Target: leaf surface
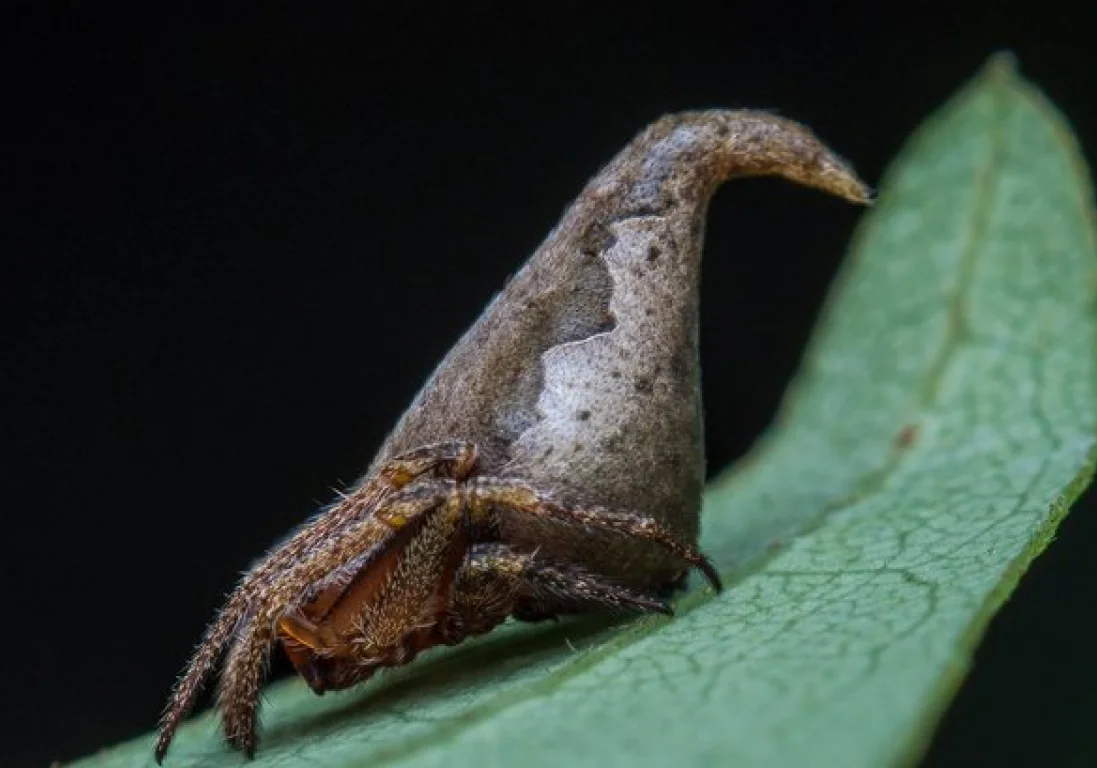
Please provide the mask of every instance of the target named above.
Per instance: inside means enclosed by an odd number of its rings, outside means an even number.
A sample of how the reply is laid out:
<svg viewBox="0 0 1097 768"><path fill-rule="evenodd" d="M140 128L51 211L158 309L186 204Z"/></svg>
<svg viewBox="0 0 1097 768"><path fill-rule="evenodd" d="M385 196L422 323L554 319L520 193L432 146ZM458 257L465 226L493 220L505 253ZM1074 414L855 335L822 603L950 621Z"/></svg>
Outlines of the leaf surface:
<svg viewBox="0 0 1097 768"><path fill-rule="evenodd" d="M721 596L699 589L681 601L675 619L648 618L611 628L595 623L565 623L557 627L511 627L457 649L436 653L350 692L316 698L296 679L269 688L257 767L628 765L877 766L915 761L964 673L983 629L1091 476L1097 432L1097 266L1091 188L1073 138L1055 110L1000 57L920 128L882 184L879 203L864 220L797 380L773 428L747 459L713 483L706 496L703 543L731 584ZM208 713L180 732L165 766L244 765L244 758L224 750ZM78 763L88 768L152 765L152 736L145 736Z"/></svg>

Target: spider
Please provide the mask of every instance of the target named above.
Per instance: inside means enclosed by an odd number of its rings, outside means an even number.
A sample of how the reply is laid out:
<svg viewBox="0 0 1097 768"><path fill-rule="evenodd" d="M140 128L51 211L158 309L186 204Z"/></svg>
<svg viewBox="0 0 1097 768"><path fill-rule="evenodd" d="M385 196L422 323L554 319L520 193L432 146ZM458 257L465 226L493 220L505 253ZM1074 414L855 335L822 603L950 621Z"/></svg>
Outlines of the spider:
<svg viewBox="0 0 1097 768"><path fill-rule="evenodd" d="M478 474L476 446L455 440L405 452L262 560L236 589L207 634L177 688L161 726L155 757L162 762L177 726L191 709L200 687L227 646L220 694L226 738L230 744L253 756L258 689L270 646L278 640L296 670L316 694L346 688L369 678L379 668L406 664L422 650L490 631L510 615L531 621L599 608L671 614L672 608L654 593L608 579L576 563L542 557L500 542L499 530L507 524L523 525L530 521L589 529L652 543L671 560L698 567L717 590L721 581L713 565L692 545L680 540L653 518L597 508L565 507L521 480Z"/></svg>
<svg viewBox="0 0 1097 768"><path fill-rule="evenodd" d="M762 112L713 110L670 115L649 126L591 181L550 236L450 351L390 435L361 482L258 562L229 596L177 684L162 718L155 754L159 763L207 679L221 665L218 696L225 739L251 757L255 752L258 691L271 649L279 646L314 693L348 688L383 668L406 664L424 650L488 632L510 617L530 622L597 610L671 614L668 598L695 567L718 592L721 578L697 546L704 459L699 367L699 277L704 211L718 183L733 176L779 175L863 203L870 194L847 166L801 125Z"/></svg>

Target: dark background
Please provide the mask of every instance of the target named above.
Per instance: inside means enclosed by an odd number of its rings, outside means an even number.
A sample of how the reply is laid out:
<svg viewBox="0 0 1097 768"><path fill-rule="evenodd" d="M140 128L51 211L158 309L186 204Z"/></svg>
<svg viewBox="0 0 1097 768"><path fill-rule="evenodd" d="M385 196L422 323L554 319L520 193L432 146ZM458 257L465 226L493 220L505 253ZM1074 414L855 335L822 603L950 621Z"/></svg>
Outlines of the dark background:
<svg viewBox="0 0 1097 768"><path fill-rule="evenodd" d="M4 6L0 27L0 240L5 338L2 399L5 621L0 725L5 765L36 765L77 756L152 728L174 678L238 571L359 472L435 362L551 227L586 179L645 124L665 111L707 106L765 106L807 122L873 184L910 131L997 51L1006 48L1072 119L1090 159L1097 158L1096 18L1064 3L885 4L890 9L791 2L663 5L535 4L531 15L500 7L329 10L304 5L215 11L29 2ZM704 352L711 466L716 471L743 452L771 418L860 211L818 194L775 182L753 181L726 186L711 207L705 279ZM992 763L1093 764L1097 759L1097 669L1087 618L1093 607L1097 510L1091 493L997 619L930 753L929 765Z"/></svg>

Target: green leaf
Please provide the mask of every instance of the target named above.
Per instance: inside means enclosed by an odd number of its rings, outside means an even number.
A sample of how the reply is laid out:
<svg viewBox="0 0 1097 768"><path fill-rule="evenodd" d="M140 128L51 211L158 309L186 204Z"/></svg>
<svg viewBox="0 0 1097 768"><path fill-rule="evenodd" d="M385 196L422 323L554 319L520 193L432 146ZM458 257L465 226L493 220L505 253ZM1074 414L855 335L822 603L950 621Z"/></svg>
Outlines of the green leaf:
<svg viewBox="0 0 1097 768"><path fill-rule="evenodd" d="M350 692L316 698L297 680L271 687L267 697L263 737L255 766L509 765L616 764L879 766L916 760L964 673L981 632L1091 476L1097 432L1097 351L1094 303L1097 269L1091 190L1073 138L1053 107L1015 74L1008 58L997 58L919 131L887 177L876 209L867 216L796 384L774 427L747 460L713 484L706 498L703 542L731 583L719 597L700 589L682 601L676 619L647 618L614 628L588 623L509 628L463 647L435 654ZM171 766L240 765L244 759L225 751L208 714L183 729L165 763ZM148 735L80 763L89 767L150 765L152 742Z"/></svg>

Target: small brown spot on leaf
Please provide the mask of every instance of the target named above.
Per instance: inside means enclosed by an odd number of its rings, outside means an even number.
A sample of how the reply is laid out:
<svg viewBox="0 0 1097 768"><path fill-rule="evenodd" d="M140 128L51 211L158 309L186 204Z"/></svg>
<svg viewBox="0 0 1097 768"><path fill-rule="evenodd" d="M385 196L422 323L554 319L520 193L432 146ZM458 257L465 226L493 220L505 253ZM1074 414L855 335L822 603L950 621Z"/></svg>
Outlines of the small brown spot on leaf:
<svg viewBox="0 0 1097 768"><path fill-rule="evenodd" d="M918 433L918 426L915 424L908 424L901 429L897 434L894 440L894 448L897 450L906 450L910 448L916 440Z"/></svg>

